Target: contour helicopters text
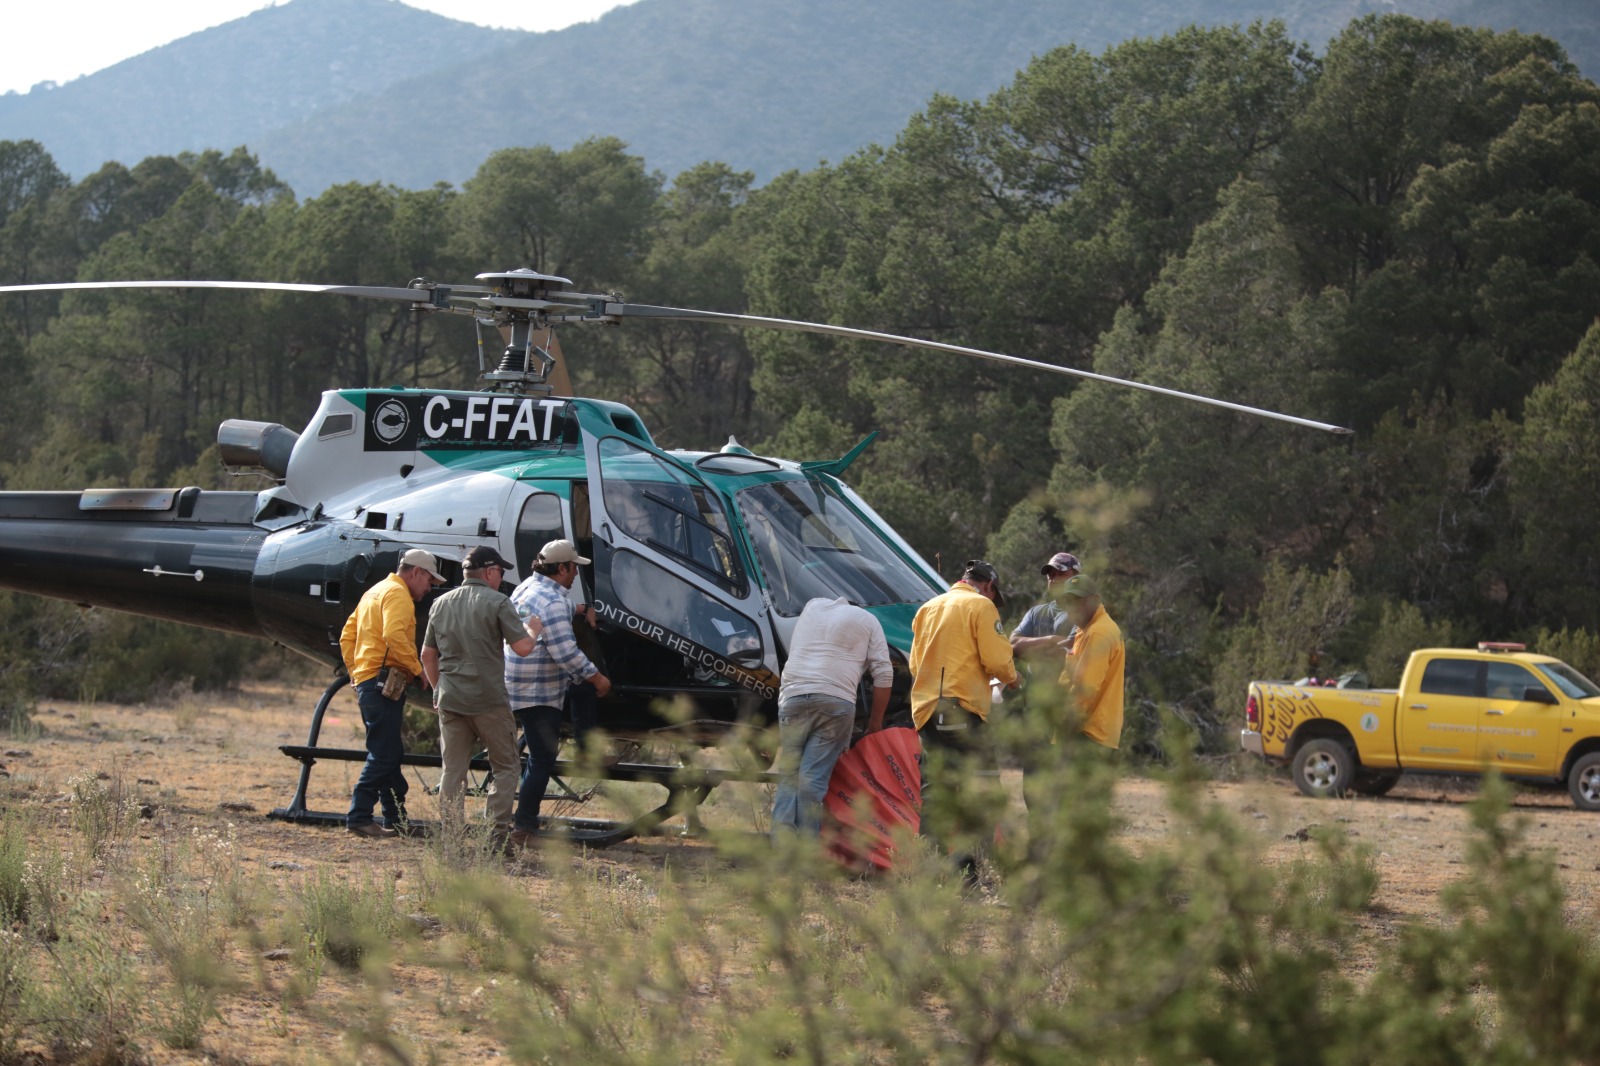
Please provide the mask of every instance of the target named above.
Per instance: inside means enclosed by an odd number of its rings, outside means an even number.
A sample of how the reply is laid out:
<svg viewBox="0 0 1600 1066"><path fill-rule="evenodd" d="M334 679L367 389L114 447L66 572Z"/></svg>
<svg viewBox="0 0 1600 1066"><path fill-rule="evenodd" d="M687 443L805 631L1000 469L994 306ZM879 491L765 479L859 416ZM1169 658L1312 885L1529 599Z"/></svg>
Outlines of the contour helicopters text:
<svg viewBox="0 0 1600 1066"><path fill-rule="evenodd" d="M639 635L683 655L693 663L735 681L743 687L765 699L774 699L777 695L777 686L772 683L770 671L754 672L658 624L639 617L613 604L598 599L592 604L602 617Z"/></svg>

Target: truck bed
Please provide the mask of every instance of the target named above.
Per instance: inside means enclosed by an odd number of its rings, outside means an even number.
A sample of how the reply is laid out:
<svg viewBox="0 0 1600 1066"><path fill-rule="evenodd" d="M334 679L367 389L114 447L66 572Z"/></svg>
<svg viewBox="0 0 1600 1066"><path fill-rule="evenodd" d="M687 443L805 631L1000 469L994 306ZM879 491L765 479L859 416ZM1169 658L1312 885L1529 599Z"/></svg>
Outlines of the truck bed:
<svg viewBox="0 0 1600 1066"><path fill-rule="evenodd" d="M1398 701L1398 689L1348 689L1295 684L1288 682L1256 681L1250 687L1257 697L1260 716L1260 731L1268 756L1279 757L1295 728L1308 719L1328 717L1332 711L1338 711L1341 718L1355 717L1367 731L1376 733L1380 728L1392 730Z"/></svg>

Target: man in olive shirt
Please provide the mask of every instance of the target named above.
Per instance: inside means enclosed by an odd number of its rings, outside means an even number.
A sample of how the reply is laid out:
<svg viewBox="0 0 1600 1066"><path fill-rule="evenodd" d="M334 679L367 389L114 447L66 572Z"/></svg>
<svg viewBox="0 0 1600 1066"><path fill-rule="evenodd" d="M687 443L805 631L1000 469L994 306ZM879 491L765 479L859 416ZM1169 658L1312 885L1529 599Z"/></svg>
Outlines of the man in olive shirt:
<svg viewBox="0 0 1600 1066"><path fill-rule="evenodd" d="M486 813L498 834L509 839L519 771L515 729L503 676L503 641L519 654L531 654L539 628L536 619L526 629L507 597L497 589L510 567L494 548L483 544L470 550L463 561L464 584L440 597L432 607L423 643L422 668L433 688L440 721L443 770L440 785L441 818L452 827L464 824L466 775L477 740L485 746L493 775L486 800Z"/></svg>
<svg viewBox="0 0 1600 1066"><path fill-rule="evenodd" d="M406 817L404 803L408 787L401 765L403 746L404 683L421 673L415 642L415 603L422 599L433 585L444 584L435 556L421 549L409 549L401 555L398 570L366 591L343 628L340 642L342 659L356 696L367 735L368 756L354 788L346 825L353 834L376 838L394 837ZM384 681L390 672L397 672L395 698L384 696ZM373 821L374 805L381 804L385 825Z"/></svg>

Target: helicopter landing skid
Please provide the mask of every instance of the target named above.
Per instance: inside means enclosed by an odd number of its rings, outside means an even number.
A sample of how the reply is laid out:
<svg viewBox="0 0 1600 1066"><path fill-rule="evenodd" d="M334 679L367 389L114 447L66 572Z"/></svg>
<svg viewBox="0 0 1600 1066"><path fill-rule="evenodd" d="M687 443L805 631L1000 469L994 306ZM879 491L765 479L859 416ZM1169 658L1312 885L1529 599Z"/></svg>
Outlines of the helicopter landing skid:
<svg viewBox="0 0 1600 1066"><path fill-rule="evenodd" d="M640 763L623 763L596 769L565 760L557 761L551 784L563 791L546 794L549 800L571 800L575 793L566 783L566 777L599 777L605 780L654 784L665 788L668 796L658 807L625 820L560 817L541 817L540 837L599 848L610 846L653 831L673 816L683 813L692 828L697 822L695 811L717 785L727 781L775 782L776 775L768 772L708 769ZM288 807L272 810L266 817L304 825L344 826L346 814L308 809L305 802L312 767L318 759L364 762L368 753L363 749L318 747L322 719L334 695L348 682L339 677L325 689L314 711L307 744L280 746L280 751L302 763L297 789ZM401 756L401 765L441 768L441 755L406 753ZM492 769L485 757L473 758L470 769L481 773ZM412 823L411 833L427 833L432 827L425 823Z"/></svg>

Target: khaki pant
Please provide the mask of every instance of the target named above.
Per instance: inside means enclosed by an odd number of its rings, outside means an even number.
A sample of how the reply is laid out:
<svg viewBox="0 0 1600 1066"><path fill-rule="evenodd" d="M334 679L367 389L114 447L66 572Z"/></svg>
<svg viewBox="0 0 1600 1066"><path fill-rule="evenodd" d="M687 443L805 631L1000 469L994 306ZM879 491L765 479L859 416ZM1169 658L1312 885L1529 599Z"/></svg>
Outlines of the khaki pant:
<svg viewBox="0 0 1600 1066"><path fill-rule="evenodd" d="M469 763L479 741L485 746L492 773L486 800L486 815L495 827L509 830L512 826L513 809L518 787L519 763L515 726L509 708L471 715L440 710L443 773L440 784L440 817L448 824L461 826L465 820L464 801Z"/></svg>

